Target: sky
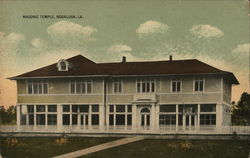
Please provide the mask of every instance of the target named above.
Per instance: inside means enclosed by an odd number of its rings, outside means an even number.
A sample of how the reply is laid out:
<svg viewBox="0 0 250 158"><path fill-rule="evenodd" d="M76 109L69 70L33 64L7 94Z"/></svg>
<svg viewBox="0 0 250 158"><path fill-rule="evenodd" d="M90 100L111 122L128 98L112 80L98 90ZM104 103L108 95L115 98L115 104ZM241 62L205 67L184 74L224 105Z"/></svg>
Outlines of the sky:
<svg viewBox="0 0 250 158"><path fill-rule="evenodd" d="M2 0L0 6L0 105L8 106L16 104L16 82L6 79L50 64L55 63L61 59L65 59L75 55L80 54L96 62L114 62L121 61L122 56L126 56L128 61L161 60L168 60L171 54L174 60L187 59L197 59L223 70L233 72L241 84L233 87L232 101L238 101L242 92L249 92L249 64L250 44L249 1L245 0L134 0L85 0L81 1L77 0L52 0L48 1L32 0ZM73 15L77 18L56 18L58 15ZM42 15L53 15L55 18L43 18ZM39 16L39 18L23 18L25 16Z"/></svg>

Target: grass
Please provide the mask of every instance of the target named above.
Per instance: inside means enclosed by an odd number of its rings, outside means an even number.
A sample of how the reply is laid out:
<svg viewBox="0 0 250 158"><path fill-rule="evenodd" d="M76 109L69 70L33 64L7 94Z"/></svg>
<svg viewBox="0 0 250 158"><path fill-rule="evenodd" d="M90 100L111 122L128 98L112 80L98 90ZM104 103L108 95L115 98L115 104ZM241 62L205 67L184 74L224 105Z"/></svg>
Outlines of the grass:
<svg viewBox="0 0 250 158"><path fill-rule="evenodd" d="M105 150L87 155L81 158L113 158L117 157L122 158L247 158L249 153L250 145L250 141L228 140L192 140L188 141L180 140L141 140L143 141L136 142L129 144Z"/></svg>
<svg viewBox="0 0 250 158"><path fill-rule="evenodd" d="M61 139L53 137L35 137L37 138L31 137L24 137L20 138L0 138L0 145L1 153L3 157L12 158L50 158L50 157L66 153L85 148L103 143L117 139L118 138L101 138L79 137L74 137L66 139Z"/></svg>
<svg viewBox="0 0 250 158"><path fill-rule="evenodd" d="M83 158L152 158L221 158L247 158L249 153L250 145L250 141L236 140L173 140L161 139L163 140L155 139L153 140L148 139L128 144L105 150L87 155L82 157ZM20 138L0 138L0 145L1 152L3 157L14 158L47 158L58 155L74 151L103 143L114 140L119 138L105 137L101 138L79 137L74 137L66 139L61 139L53 137L47 137L49 138L41 137L32 138L30 137L24 137Z"/></svg>

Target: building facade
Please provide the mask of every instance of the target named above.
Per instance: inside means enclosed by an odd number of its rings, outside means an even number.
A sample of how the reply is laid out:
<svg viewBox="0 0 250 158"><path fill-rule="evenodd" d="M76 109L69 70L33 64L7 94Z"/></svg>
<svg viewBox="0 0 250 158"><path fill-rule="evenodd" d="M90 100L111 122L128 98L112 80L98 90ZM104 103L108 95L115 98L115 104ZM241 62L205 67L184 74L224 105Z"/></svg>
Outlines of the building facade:
<svg viewBox="0 0 250 158"><path fill-rule="evenodd" d="M80 55L76 56L45 67L10 78L16 80L18 97L17 104L17 126L20 127L20 131L24 131L28 129L36 131L72 132L89 133L185 133L197 133L213 131L220 133L221 127L230 125L231 121L230 111L231 105L231 86L240 84L232 73L220 70L195 59L187 60L172 60L172 56L169 60L164 61L132 62L127 62L125 56L120 63L96 63Z"/></svg>

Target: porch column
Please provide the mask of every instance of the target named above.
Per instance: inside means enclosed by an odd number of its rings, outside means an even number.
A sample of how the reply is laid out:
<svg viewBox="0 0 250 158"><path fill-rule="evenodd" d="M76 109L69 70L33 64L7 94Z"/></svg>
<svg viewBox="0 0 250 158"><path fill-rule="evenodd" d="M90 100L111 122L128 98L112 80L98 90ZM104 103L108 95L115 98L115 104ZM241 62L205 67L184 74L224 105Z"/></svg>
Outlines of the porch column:
<svg viewBox="0 0 250 158"><path fill-rule="evenodd" d="M178 131L178 121L179 123L178 118L178 104L176 104L176 131Z"/></svg>
<svg viewBox="0 0 250 158"><path fill-rule="evenodd" d="M78 105L77 110L77 128L80 129L81 123L80 109Z"/></svg>
<svg viewBox="0 0 250 158"><path fill-rule="evenodd" d="M48 125L48 115L47 117L48 113L48 105L45 105L45 129L47 129Z"/></svg>
<svg viewBox="0 0 250 158"><path fill-rule="evenodd" d="M184 132L185 131L186 121L186 115L187 114L183 113L183 118L182 116L183 122L182 128Z"/></svg>
<svg viewBox="0 0 250 158"><path fill-rule="evenodd" d="M106 106L106 112L105 110L106 116L106 121L105 119L106 123L106 130L109 131L109 113L110 109L108 108L111 106L107 105Z"/></svg>
<svg viewBox="0 0 250 158"><path fill-rule="evenodd" d="M223 114L223 104L216 104L216 129L218 133L220 133L222 128Z"/></svg>
<svg viewBox="0 0 250 158"><path fill-rule="evenodd" d="M105 126L104 127L105 123L105 117L104 119L105 115L105 110L104 112L105 108L104 110L104 105L99 105L99 117L100 123L99 121L100 130L103 131Z"/></svg>
<svg viewBox="0 0 250 158"><path fill-rule="evenodd" d="M62 118L63 116L63 109L61 104L57 104L57 130L60 131L62 130L63 124Z"/></svg>
<svg viewBox="0 0 250 158"><path fill-rule="evenodd" d="M151 124L151 130L154 131L155 131L155 121L156 113L156 109L155 104L151 104L152 110L150 118L151 117L152 118L151 121L152 119Z"/></svg>
<svg viewBox="0 0 250 158"><path fill-rule="evenodd" d="M200 128L200 104L198 104L197 118L197 129L199 132Z"/></svg>
<svg viewBox="0 0 250 158"><path fill-rule="evenodd" d="M36 107L36 105L34 105L34 127L36 130L37 125L36 112L37 112Z"/></svg>
<svg viewBox="0 0 250 158"><path fill-rule="evenodd" d="M72 104L70 104L70 129L72 126Z"/></svg>
<svg viewBox="0 0 250 158"><path fill-rule="evenodd" d="M156 110L155 115L156 113L155 120L155 128L158 133L160 129L159 128L159 104L156 103L155 106L156 107L155 110Z"/></svg>
<svg viewBox="0 0 250 158"><path fill-rule="evenodd" d="M92 108L90 104L89 106L88 119L88 129L91 129L92 127L92 123L91 112Z"/></svg>
<svg viewBox="0 0 250 158"><path fill-rule="evenodd" d="M136 129L137 127L137 113L136 104L132 104L132 130L135 132L138 130Z"/></svg>
<svg viewBox="0 0 250 158"><path fill-rule="evenodd" d="M20 116L21 118L21 111L20 106L22 105L18 104L20 105L16 105L16 109L17 123L17 131L21 130L20 129L21 121Z"/></svg>

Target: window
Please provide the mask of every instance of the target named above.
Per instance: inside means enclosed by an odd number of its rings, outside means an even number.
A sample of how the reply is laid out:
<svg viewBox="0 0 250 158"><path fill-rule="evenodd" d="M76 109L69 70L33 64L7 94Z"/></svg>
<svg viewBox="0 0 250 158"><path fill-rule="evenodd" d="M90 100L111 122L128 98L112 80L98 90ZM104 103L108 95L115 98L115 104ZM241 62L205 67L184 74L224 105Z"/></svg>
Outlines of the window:
<svg viewBox="0 0 250 158"><path fill-rule="evenodd" d="M48 125L56 125L57 123L57 115L55 114L48 114Z"/></svg>
<svg viewBox="0 0 250 158"><path fill-rule="evenodd" d="M175 125L176 123L176 115L174 114L160 114L159 117L159 124L162 125Z"/></svg>
<svg viewBox="0 0 250 158"><path fill-rule="evenodd" d="M91 118L92 117L91 119L92 121L92 125L99 125L99 115L95 114L92 114Z"/></svg>
<svg viewBox="0 0 250 158"><path fill-rule="evenodd" d="M195 78L194 83L194 91L196 92L200 92L204 91L204 79L200 77L199 78Z"/></svg>
<svg viewBox="0 0 250 158"><path fill-rule="evenodd" d="M216 104L201 104L200 107L200 112L216 112Z"/></svg>
<svg viewBox="0 0 250 158"><path fill-rule="evenodd" d="M27 105L27 112L30 113L34 113L34 105Z"/></svg>
<svg viewBox="0 0 250 158"><path fill-rule="evenodd" d="M70 81L70 93L73 94L81 94L92 93L92 81Z"/></svg>
<svg viewBox="0 0 250 158"><path fill-rule="evenodd" d="M137 80L137 86L136 84L137 89L137 93L150 93L155 92L155 81L153 80Z"/></svg>
<svg viewBox="0 0 250 158"><path fill-rule="evenodd" d="M201 114L200 117L200 125L216 125L216 114Z"/></svg>
<svg viewBox="0 0 250 158"><path fill-rule="evenodd" d="M45 125L45 114L37 114L36 117L37 120L36 121L37 125Z"/></svg>
<svg viewBox="0 0 250 158"><path fill-rule="evenodd" d="M70 105L63 105L63 112L70 112Z"/></svg>
<svg viewBox="0 0 250 158"><path fill-rule="evenodd" d="M69 63L65 60L61 59L57 64L58 71L68 71L69 67Z"/></svg>
<svg viewBox="0 0 250 158"><path fill-rule="evenodd" d="M113 84L113 92L116 93L122 93L122 81L114 81Z"/></svg>
<svg viewBox="0 0 250 158"><path fill-rule="evenodd" d="M160 105L160 112L176 112L176 105Z"/></svg>
<svg viewBox="0 0 250 158"><path fill-rule="evenodd" d="M63 114L63 125L70 125L70 115L68 114Z"/></svg>
<svg viewBox="0 0 250 158"><path fill-rule="evenodd" d="M48 112L57 112L57 106L55 105L48 105Z"/></svg>
<svg viewBox="0 0 250 158"><path fill-rule="evenodd" d="M45 105L37 105L36 108L36 112L45 112Z"/></svg>
<svg viewBox="0 0 250 158"><path fill-rule="evenodd" d="M109 105L109 109L110 113L109 118L109 125L119 125L121 126L132 125L132 105Z"/></svg>
<svg viewBox="0 0 250 158"><path fill-rule="evenodd" d="M89 111L89 105L79 105L79 111L81 112L88 113Z"/></svg>
<svg viewBox="0 0 250 158"><path fill-rule="evenodd" d="M92 105L92 112L99 112L99 105Z"/></svg>
<svg viewBox="0 0 250 158"><path fill-rule="evenodd" d="M171 83L172 83L172 92L181 92L181 81L179 80L173 79Z"/></svg>
<svg viewBox="0 0 250 158"><path fill-rule="evenodd" d="M27 81L27 86L28 94L47 94L48 92L48 82L46 80L32 81L28 80L30 81Z"/></svg>

